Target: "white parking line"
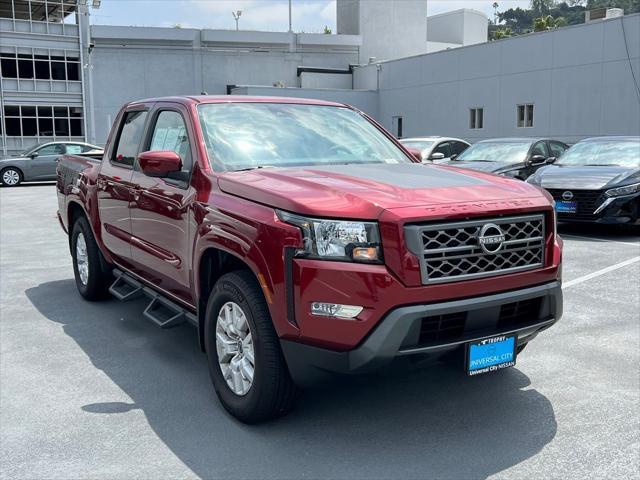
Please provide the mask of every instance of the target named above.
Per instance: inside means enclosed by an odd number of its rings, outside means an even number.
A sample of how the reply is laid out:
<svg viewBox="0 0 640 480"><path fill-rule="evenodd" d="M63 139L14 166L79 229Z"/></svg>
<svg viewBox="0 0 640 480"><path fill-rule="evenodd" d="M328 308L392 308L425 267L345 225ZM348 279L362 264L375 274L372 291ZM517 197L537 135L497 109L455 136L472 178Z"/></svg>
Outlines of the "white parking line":
<svg viewBox="0 0 640 480"><path fill-rule="evenodd" d="M575 285L610 272L624 267L640 261L640 256L638 256L630 259L613 265L596 271L586 275L577 278L567 282L563 284L562 288L565 289Z"/></svg>
<svg viewBox="0 0 640 480"><path fill-rule="evenodd" d="M617 244L629 245L633 246L640 247L640 242L628 242L616 240L600 238L596 237L585 236L570 234L564 234L560 233L560 238L568 237L582 239L597 241L604 242L619 243Z"/></svg>

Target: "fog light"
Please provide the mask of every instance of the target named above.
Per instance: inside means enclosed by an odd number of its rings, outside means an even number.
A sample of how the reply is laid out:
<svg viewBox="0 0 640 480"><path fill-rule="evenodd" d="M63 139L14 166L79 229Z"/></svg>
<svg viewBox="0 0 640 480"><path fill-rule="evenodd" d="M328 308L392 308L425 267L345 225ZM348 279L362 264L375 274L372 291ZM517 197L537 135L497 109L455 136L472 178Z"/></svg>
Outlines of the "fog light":
<svg viewBox="0 0 640 480"><path fill-rule="evenodd" d="M313 302L311 305L311 311L312 315L352 319L362 312L363 307L359 306L346 305L329 303Z"/></svg>

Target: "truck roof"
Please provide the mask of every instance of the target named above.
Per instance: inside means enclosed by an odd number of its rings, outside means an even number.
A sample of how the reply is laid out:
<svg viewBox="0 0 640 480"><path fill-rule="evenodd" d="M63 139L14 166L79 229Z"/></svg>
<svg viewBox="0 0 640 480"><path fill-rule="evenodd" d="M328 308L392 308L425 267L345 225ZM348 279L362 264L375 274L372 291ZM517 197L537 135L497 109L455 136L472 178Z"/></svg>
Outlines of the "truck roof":
<svg viewBox="0 0 640 480"><path fill-rule="evenodd" d="M343 107L347 105L340 103L315 99L288 97L266 96L230 95L190 95L188 96L177 96L159 97L143 99L130 102L129 105L144 103L149 103L162 101L167 102L179 103L184 105L191 104L228 103L273 103L335 106Z"/></svg>

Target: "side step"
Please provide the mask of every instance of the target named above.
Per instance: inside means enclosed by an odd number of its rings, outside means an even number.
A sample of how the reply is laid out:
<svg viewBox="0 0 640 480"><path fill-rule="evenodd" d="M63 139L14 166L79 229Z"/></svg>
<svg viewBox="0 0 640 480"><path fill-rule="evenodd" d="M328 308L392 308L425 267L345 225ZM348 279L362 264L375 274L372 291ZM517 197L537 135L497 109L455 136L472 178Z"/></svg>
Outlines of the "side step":
<svg viewBox="0 0 640 480"><path fill-rule="evenodd" d="M183 324L186 320L196 326L198 325L198 321L195 315L151 288L146 286L126 273L114 268L113 273L116 278L108 291L118 300L125 301L136 299L145 296L150 298L150 302L143 312L143 316L161 328L171 328Z"/></svg>

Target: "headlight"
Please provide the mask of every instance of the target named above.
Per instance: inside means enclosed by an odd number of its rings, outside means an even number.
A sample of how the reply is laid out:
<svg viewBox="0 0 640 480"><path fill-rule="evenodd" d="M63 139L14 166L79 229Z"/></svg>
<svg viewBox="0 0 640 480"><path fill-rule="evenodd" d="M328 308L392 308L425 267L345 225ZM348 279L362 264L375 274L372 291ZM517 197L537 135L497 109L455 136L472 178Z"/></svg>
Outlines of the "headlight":
<svg viewBox="0 0 640 480"><path fill-rule="evenodd" d="M304 248L298 252L298 256L310 258L371 263L382 263L382 255L378 225L374 222L331 220L309 218L278 210L276 214L281 221L297 226L301 229L304 243Z"/></svg>
<svg viewBox="0 0 640 480"><path fill-rule="evenodd" d="M612 189L605 191L605 195L609 197L614 197L628 195L640 192L640 183L629 185L626 186Z"/></svg>

